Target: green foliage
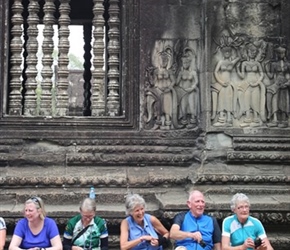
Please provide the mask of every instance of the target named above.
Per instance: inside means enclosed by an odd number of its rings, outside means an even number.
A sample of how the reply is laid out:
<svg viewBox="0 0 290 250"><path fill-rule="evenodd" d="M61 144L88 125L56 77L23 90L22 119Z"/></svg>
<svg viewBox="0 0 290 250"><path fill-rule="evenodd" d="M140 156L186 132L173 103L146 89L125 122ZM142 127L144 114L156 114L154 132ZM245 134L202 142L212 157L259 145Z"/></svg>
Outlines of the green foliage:
<svg viewBox="0 0 290 250"><path fill-rule="evenodd" d="M69 59L69 68L72 69L78 69L83 70L83 63L81 59L75 55L74 54L70 54L68 55Z"/></svg>

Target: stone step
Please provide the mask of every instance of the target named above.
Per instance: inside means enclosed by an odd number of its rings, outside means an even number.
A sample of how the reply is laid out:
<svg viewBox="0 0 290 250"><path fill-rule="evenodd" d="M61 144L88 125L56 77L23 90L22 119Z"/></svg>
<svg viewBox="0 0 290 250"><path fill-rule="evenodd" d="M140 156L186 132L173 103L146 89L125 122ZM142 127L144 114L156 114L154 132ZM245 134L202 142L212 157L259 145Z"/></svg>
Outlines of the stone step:
<svg viewBox="0 0 290 250"><path fill-rule="evenodd" d="M289 207L290 201L289 197L290 191L290 187L286 186L276 187L274 191L272 187L264 186L254 186L248 185L244 187L236 186L226 187L222 185L201 185L194 188L204 192L208 209L213 210L229 210L229 203L232 195L238 192L244 192L249 196L251 204L251 209L264 211L273 210L286 211ZM106 209L106 211L117 210L119 206L114 206L117 204L123 204L124 207L125 196L129 193L138 193L142 195L152 210L159 209L171 211L183 209L186 209L186 201L188 197L187 187L141 188L121 188L104 187L100 188L96 188L96 199L99 210ZM89 191L89 187L81 188L39 188L24 188L20 189L16 188L12 189L7 188L0 190L1 199L0 202L0 209L3 213L8 211L14 213L21 211L21 207L26 200L33 196L40 196L45 202L48 212L62 211L62 207L67 206L66 211L75 211L74 207L78 208L79 201L88 196ZM263 204L267 204L266 208Z"/></svg>
<svg viewBox="0 0 290 250"><path fill-rule="evenodd" d="M218 185L196 185L195 188L203 192L205 195L207 207L206 212L215 215L221 225L223 218L231 213L229 205L230 200L233 194L237 192L244 192L249 196L251 203L251 211L255 217L261 219L270 237L271 235L276 246L290 244L289 229L289 213L290 203L288 186L276 186L274 191L271 186L263 185L247 185L243 186L235 185L230 186ZM185 185L177 187L173 187L169 185L169 187L148 187L142 188L100 187L96 187L97 214L107 220L110 234L110 241L113 249L118 249L119 226L122 219L125 218L125 197L128 192L139 193L144 197L147 204L146 211L159 217L166 227L169 229L172 223L172 219L177 212L188 209L186 203L188 196L187 190L192 186ZM33 188L29 187L17 188L2 188L0 191L1 198L0 203L0 215L5 218L8 229L9 238L13 232L15 224L18 219L23 217L23 205L26 200L33 196L39 196L44 200L46 209L49 216L55 219L62 234L68 219L75 215L79 212L79 203L83 198L88 196L89 186L85 187L50 187L50 188L38 186ZM277 234L277 231L286 233Z"/></svg>
<svg viewBox="0 0 290 250"><path fill-rule="evenodd" d="M229 211L229 203L232 195L238 192L244 192L249 196L251 204L251 211L283 211L288 212L290 203L289 195L290 191L290 187L285 186L277 187L273 191L271 187L261 186L260 187L248 185L244 187L237 186L225 187L221 185L204 185L194 187L205 194L208 211ZM106 212L114 211L121 214L125 211L124 206L125 197L128 192L138 193L142 195L148 204L147 208L152 212L159 210L168 211L178 211L187 209L186 202L188 195L186 187L153 188L103 188L96 188L96 198L98 210ZM33 196L40 196L44 201L46 206L47 212L52 214L56 212L62 214L63 212L72 213L78 210L78 205L81 200L88 196L89 187L84 188L43 188L1 189L0 211L4 214L8 213L15 215L21 213L24 201Z"/></svg>
<svg viewBox="0 0 290 250"><path fill-rule="evenodd" d="M290 233L281 233L277 234L273 233L267 233L267 235L271 243L275 250L284 250L289 249L290 239ZM119 235L110 235L109 233L109 249L112 250L118 250L120 249L119 244ZM7 250L10 242L11 240L12 235L7 235L6 242L4 250ZM174 250L172 249L167 249L170 250ZM174 245L174 241L172 241L173 243Z"/></svg>

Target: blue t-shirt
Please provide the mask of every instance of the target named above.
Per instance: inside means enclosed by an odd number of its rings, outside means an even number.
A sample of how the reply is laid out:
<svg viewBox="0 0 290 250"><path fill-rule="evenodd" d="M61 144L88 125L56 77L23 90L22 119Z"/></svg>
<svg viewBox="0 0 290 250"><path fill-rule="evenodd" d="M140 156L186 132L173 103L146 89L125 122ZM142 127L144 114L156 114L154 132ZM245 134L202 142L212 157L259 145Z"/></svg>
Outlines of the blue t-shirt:
<svg viewBox="0 0 290 250"><path fill-rule="evenodd" d="M129 233L128 240L130 241L139 238L144 235L149 235L153 237L154 238L158 239L158 235L154 229L152 224L150 220L151 215L145 213L144 218L144 228L143 228L135 222L132 216L127 217L126 219L128 223L129 230L128 235ZM144 241L131 249L133 250L162 250L162 247L156 247L151 245L150 242Z"/></svg>
<svg viewBox="0 0 290 250"><path fill-rule="evenodd" d="M236 215L235 214L233 215L225 218L223 222L222 229L222 236L230 237L230 240L231 246L237 246L242 245L247 238L251 238L254 240L258 237L262 239L266 238L267 237L263 226L261 222L257 219L253 217L249 216L246 222L243 224L240 223ZM250 249L252 248L247 248Z"/></svg>
<svg viewBox="0 0 290 250"><path fill-rule="evenodd" d="M33 234L30 229L28 225L28 220L25 218L19 220L15 227L14 234L22 238L22 241L20 246L19 247L23 249L27 249L35 247L44 248L52 247L51 246L50 240L56 236L59 235L59 232L56 224L54 220L50 218L46 217L45 217L44 221L44 225L41 231L41 232L36 235Z"/></svg>
<svg viewBox="0 0 290 250"><path fill-rule="evenodd" d="M184 212L177 214L174 218L173 224L176 224L180 226L180 230L186 232L194 232L198 231L202 234L202 239L206 245L204 247L199 244L191 238L187 238L182 240L176 240L176 246L185 246L189 250L209 250L213 249L213 244L221 242L221 236L220 229L217 222L215 218L207 215L203 215L199 217L195 218L189 210L188 212Z"/></svg>

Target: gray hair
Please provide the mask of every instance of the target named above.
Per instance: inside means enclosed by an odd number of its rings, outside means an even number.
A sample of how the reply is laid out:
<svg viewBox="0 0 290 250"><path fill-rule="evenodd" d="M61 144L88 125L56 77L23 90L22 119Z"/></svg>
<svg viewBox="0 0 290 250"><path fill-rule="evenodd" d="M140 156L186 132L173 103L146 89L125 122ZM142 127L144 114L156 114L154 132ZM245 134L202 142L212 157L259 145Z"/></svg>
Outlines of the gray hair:
<svg viewBox="0 0 290 250"><path fill-rule="evenodd" d="M96 212L96 201L93 199L89 198L85 198L80 204L80 211L91 211Z"/></svg>
<svg viewBox="0 0 290 250"><path fill-rule="evenodd" d="M39 197L34 196L34 197L29 198L25 203L25 205L33 203L38 211L39 209L40 211L40 217L43 221L46 215L46 212L43 200Z"/></svg>
<svg viewBox="0 0 290 250"><path fill-rule="evenodd" d="M232 211L234 210L237 204L241 202L245 202L249 204L250 206L250 202L248 196L244 195L246 194L240 193L236 193L232 198L230 203L230 207Z"/></svg>
<svg viewBox="0 0 290 250"><path fill-rule="evenodd" d="M146 206L146 204L144 199L138 194L130 194L128 195L127 195L125 203L126 211L126 215L130 215L136 206L142 206L144 209Z"/></svg>

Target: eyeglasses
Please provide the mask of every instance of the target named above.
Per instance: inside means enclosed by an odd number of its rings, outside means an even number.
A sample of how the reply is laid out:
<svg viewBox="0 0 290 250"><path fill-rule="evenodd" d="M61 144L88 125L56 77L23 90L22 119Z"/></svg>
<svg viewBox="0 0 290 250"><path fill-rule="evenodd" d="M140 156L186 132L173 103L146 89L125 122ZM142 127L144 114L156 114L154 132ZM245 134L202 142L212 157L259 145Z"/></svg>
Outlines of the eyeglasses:
<svg viewBox="0 0 290 250"><path fill-rule="evenodd" d="M41 208L41 205L39 199L37 197L33 197L29 199L33 200L32 201L38 204L39 208Z"/></svg>
<svg viewBox="0 0 290 250"><path fill-rule="evenodd" d="M81 216L85 219L91 219L95 217L95 213L91 214L93 213L89 214L86 214L82 212L81 211Z"/></svg>
<svg viewBox="0 0 290 250"><path fill-rule="evenodd" d="M244 205L246 206L238 206L237 209L240 210L249 210L250 206L248 205Z"/></svg>
<svg viewBox="0 0 290 250"><path fill-rule="evenodd" d="M95 214L81 214L83 218L87 219L91 219L95 217Z"/></svg>

